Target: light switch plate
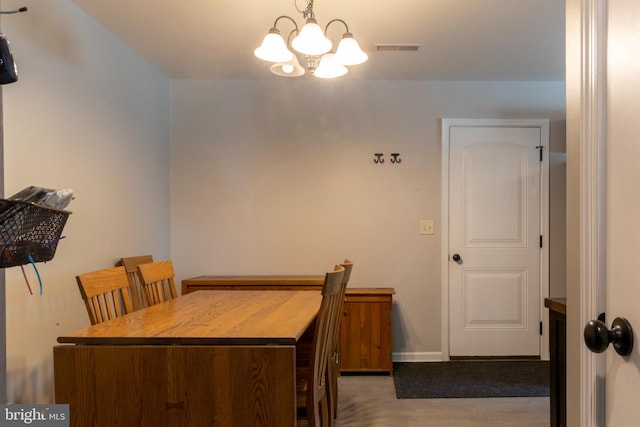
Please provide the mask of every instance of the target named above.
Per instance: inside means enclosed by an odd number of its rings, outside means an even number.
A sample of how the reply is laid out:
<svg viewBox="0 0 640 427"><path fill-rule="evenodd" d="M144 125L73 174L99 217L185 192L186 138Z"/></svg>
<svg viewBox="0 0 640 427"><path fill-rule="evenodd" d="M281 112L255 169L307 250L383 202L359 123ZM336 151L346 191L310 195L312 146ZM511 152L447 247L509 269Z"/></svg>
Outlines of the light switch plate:
<svg viewBox="0 0 640 427"><path fill-rule="evenodd" d="M421 220L420 223L420 234L431 235L435 234L434 233L434 221L432 220Z"/></svg>

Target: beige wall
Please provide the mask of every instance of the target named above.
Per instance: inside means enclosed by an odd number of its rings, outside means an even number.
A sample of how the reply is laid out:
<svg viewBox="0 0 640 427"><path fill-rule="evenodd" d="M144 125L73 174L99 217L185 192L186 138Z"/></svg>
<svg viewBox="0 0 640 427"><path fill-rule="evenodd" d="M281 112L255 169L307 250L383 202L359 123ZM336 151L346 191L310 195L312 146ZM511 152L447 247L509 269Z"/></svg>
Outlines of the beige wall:
<svg viewBox="0 0 640 427"><path fill-rule="evenodd" d="M117 257L151 253L158 258L169 256L169 151L170 81L142 60L112 35L96 25L68 1L39 0L30 4L28 13L2 18L2 30L10 40L19 72L19 82L2 87L4 102L4 193L10 195L29 185L74 189L76 198L69 207L72 212L53 261L37 265L43 282L43 296L37 294L37 279L31 266L25 269L36 295L29 296L19 267L6 269L7 353L8 401L53 403L52 380L52 348L58 335L90 325L75 280L75 274L112 266ZM22 2L3 0L3 8L22 6Z"/></svg>
<svg viewBox="0 0 640 427"><path fill-rule="evenodd" d="M328 82L302 78L295 80L270 79L263 81L174 81L172 153L172 255L181 278L203 274L322 273L347 256L355 262L350 286L395 286L394 356L395 360L439 360L441 356L441 236L440 118L550 118L551 148L558 167L557 151L564 151L564 106L565 88L563 82L410 82L337 80ZM564 263L562 244L553 251L553 263L555 294L564 292L564 271L554 263ZM564 241L564 204L554 216L555 243ZM419 219L435 219L436 235L418 235ZM561 172L552 170L553 188L564 185ZM390 152L399 152L403 162L395 165L388 162ZM382 166L373 163L374 153L383 152L387 160Z"/></svg>

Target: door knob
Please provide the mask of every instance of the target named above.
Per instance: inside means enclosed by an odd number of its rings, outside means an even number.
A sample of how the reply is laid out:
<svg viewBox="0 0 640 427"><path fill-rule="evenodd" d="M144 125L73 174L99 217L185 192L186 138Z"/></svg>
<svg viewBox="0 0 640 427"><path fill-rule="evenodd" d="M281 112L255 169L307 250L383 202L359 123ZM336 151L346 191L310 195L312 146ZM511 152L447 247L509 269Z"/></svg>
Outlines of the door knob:
<svg viewBox="0 0 640 427"><path fill-rule="evenodd" d="M462 259L460 255L456 253L452 256L453 261L457 262L457 263L461 262Z"/></svg>
<svg viewBox="0 0 640 427"><path fill-rule="evenodd" d="M584 330L584 339L587 346L590 350L596 353L601 353L605 351L611 342L616 352L623 357L631 354L633 347L633 331L629 322L624 318L617 318L613 321L611 330L608 330L605 323L599 320L592 320L587 323Z"/></svg>

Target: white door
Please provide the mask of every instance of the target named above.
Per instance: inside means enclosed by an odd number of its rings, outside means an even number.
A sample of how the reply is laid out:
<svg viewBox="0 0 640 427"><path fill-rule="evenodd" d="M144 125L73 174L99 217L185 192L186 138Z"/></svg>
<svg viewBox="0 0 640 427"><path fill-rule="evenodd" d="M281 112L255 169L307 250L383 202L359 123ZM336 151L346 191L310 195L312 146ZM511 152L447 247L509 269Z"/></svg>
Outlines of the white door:
<svg viewBox="0 0 640 427"><path fill-rule="evenodd" d="M611 328L613 320L618 317L626 318L635 329L635 345L631 355L623 358L611 349L605 352L606 362L605 394L606 398L606 425L613 427L635 426L640 425L640 354L638 346L640 327L640 270L637 263L640 258L640 223L636 222L640 217L640 197L637 192L640 181L640 156L640 124L636 117L640 106L640 83L638 79L640 64L636 59L633 67L614 68L609 74L610 102L608 107L607 158L606 168L607 172L606 187L607 198L606 221L606 324ZM616 5L612 10L624 16L630 12L627 8L620 8ZM634 18L640 19L640 5L635 1ZM630 45L637 46L637 30L633 41L627 40ZM639 21L635 21L632 25L637 26Z"/></svg>
<svg viewBox="0 0 640 427"><path fill-rule="evenodd" d="M542 158L548 146L548 123L542 121L530 126L520 126L506 122L496 126L446 121L449 155L448 287L449 307L449 356L539 356L541 352L541 272L542 246L547 235L543 232L542 203L543 168L546 163Z"/></svg>
<svg viewBox="0 0 640 427"><path fill-rule="evenodd" d="M611 347L597 358L605 358L605 398L604 425L614 427L637 426L640 422L640 353L638 345L640 328L640 270L637 265L640 258L640 223L636 222L640 217L640 196L637 191L640 184L640 121L638 115L640 108L640 61L637 55L640 37L640 2L627 0L608 1L606 86L606 159L604 176L606 208L604 214L606 226L605 231L606 250L604 254L605 269L606 323L611 328L613 320L618 317L627 319L635 331L635 344L630 356L622 357Z"/></svg>
<svg viewBox="0 0 640 427"><path fill-rule="evenodd" d="M615 317L625 317L636 330L636 343L631 355L623 358L611 350L606 352L606 425L613 427L636 426L640 424L640 354L638 346L640 327L640 270L637 265L640 258L640 218L640 197L638 193L640 182L640 122L638 118L640 107L640 61L637 55L640 33L640 5L639 1L609 1L609 15L610 28L608 36L607 92L608 96L607 113L607 146L606 183L607 205L606 213L607 231L606 282L606 313L609 326Z"/></svg>

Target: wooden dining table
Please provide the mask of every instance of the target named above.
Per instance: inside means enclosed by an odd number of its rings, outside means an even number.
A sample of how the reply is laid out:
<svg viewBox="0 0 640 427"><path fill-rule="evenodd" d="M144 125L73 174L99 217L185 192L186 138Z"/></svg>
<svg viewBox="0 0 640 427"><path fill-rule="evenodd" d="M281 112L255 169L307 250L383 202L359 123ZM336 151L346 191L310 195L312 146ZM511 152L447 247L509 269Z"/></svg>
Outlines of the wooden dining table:
<svg viewBox="0 0 640 427"><path fill-rule="evenodd" d="M321 302L321 292L309 291L222 290L215 292L199 291L58 337L54 352L55 402L70 404L70 426L208 426L253 426L294 427L296 423L296 349L316 318Z"/></svg>

